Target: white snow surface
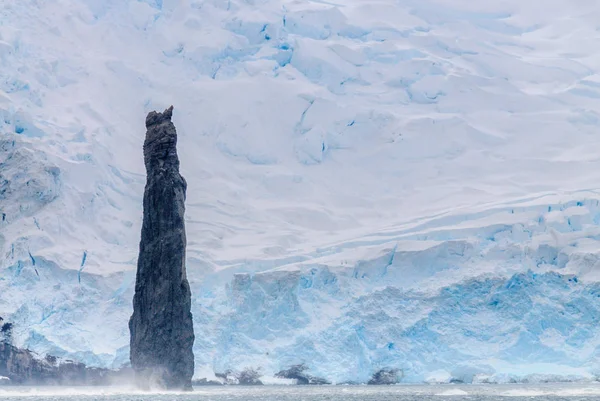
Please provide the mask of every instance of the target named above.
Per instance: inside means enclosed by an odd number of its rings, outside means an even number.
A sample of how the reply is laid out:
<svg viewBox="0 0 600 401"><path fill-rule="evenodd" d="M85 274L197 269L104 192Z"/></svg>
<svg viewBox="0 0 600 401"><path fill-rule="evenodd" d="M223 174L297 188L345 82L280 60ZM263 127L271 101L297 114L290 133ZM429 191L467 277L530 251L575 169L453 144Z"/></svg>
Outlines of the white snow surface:
<svg viewBox="0 0 600 401"><path fill-rule="evenodd" d="M14 322L17 345L98 366L119 367L128 360L128 328L141 222L141 203L145 178L142 154L145 113L174 105L182 172L187 181L188 276L192 287L197 378L230 368L261 367L267 375L304 361L314 374L335 381L366 381L378 368L402 368L405 381L502 380L523 377L593 378L600 373L600 61L600 3L595 0L342 0L1 0L0 23L0 316Z"/></svg>

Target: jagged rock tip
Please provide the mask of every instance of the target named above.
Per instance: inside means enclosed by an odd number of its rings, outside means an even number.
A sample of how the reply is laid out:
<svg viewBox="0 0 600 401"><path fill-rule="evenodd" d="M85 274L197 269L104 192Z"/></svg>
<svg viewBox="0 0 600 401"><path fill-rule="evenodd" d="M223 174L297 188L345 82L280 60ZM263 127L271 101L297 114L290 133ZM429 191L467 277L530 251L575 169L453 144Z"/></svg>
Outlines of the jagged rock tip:
<svg viewBox="0 0 600 401"><path fill-rule="evenodd" d="M173 112L173 105L172 105L162 113L155 111L150 112L147 116L145 125L147 129L152 126L160 124L166 121L171 121L172 116Z"/></svg>

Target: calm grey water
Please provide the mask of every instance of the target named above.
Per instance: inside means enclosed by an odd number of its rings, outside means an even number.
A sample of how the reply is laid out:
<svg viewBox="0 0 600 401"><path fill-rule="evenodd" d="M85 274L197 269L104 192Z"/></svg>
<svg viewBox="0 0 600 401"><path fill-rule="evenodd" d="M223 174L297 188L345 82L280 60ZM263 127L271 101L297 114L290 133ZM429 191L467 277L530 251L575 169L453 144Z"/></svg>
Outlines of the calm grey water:
<svg viewBox="0 0 600 401"><path fill-rule="evenodd" d="M313 387L284 386L244 387L231 386L227 387L206 387L198 388L192 393L138 393L125 388L64 388L50 387L44 388L6 387L0 388L0 400L5 401L29 400L52 401L91 401L95 400L118 401L165 401L178 400L201 401L438 401L453 400L490 401L494 400L513 401L533 400L538 401L551 400L555 401L600 400L600 384L548 384L546 385L447 385L413 386L405 385L384 387L370 386L335 386Z"/></svg>

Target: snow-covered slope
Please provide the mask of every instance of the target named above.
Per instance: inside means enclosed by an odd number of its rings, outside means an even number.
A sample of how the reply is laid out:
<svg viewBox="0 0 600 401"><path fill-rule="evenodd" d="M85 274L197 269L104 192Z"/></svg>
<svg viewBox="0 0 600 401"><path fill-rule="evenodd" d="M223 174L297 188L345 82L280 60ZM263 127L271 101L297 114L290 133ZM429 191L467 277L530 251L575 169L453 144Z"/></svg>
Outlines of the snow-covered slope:
<svg viewBox="0 0 600 401"><path fill-rule="evenodd" d="M16 323L16 341L39 352L73 357L94 364L117 367L128 360L128 328L140 225L144 174L141 149L145 113L174 104L182 171L187 180L188 270L194 295L197 377L225 369L259 365L268 373L305 361L314 373L335 381L364 380L380 367L401 367L408 381L459 379L478 377L538 374L593 377L600 367L600 141L597 133L600 122L599 2L592 0L471 1L461 0L350 0L342 2L274 0L4 0L0 9L0 314Z"/></svg>

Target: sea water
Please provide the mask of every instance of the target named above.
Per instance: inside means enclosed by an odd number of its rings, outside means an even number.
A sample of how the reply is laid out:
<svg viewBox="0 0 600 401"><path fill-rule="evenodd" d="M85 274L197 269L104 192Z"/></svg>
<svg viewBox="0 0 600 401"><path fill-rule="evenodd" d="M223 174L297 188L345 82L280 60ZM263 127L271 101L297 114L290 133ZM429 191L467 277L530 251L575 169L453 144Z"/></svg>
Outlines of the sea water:
<svg viewBox="0 0 600 401"><path fill-rule="evenodd" d="M93 388L89 387L8 387L0 388L0 401L20 400L61 401L95 400L120 401L168 401L172 400L207 401L428 401L461 400L482 401L503 400L518 401L533 400L538 401L551 400L555 401L600 400L600 384L550 384L536 385L409 385L385 386L328 386L316 387L294 386L268 386L246 387L238 386L216 387L201 387L190 393L168 393L164 392L142 393L128 388L120 387Z"/></svg>

